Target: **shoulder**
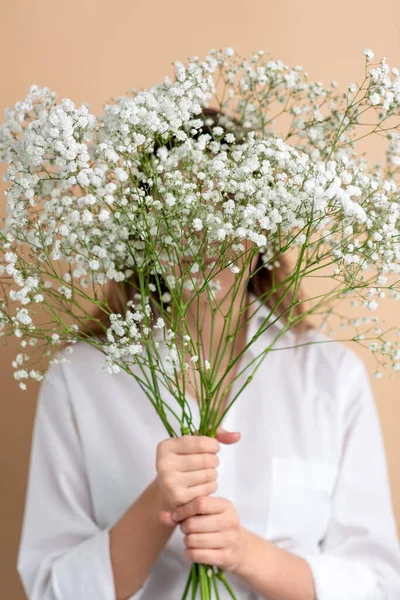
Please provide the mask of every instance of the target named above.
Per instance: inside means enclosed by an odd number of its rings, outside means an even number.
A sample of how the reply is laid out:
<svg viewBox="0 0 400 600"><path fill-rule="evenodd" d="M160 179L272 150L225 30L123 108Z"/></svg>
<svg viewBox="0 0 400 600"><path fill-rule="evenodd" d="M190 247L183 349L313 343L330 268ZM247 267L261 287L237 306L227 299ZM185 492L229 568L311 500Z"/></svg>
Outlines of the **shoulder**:
<svg viewBox="0 0 400 600"><path fill-rule="evenodd" d="M306 333L304 338L310 352L314 354L316 359L321 363L334 369L341 367L347 370L349 376L353 370L356 371L360 370L365 364L355 349L355 342L336 339L324 333L319 329L313 328Z"/></svg>
<svg viewBox="0 0 400 600"><path fill-rule="evenodd" d="M60 350L50 361L46 371L42 382L42 386L53 385L63 385L68 388L74 381L79 381L82 385L86 381L90 382L100 381L104 377L110 377L105 370L105 353L100 350L97 346L87 342L79 341Z"/></svg>
<svg viewBox="0 0 400 600"><path fill-rule="evenodd" d="M324 333L319 329L311 329L304 335L298 347L302 367L313 380L318 387L328 388L340 396L345 395L359 381L365 381L368 377L364 362L354 348L355 343L350 341L340 341Z"/></svg>
<svg viewBox="0 0 400 600"><path fill-rule="evenodd" d="M42 410L66 414L70 414L81 429L95 419L102 420L107 419L115 406L115 397L121 398L120 405L128 397L131 388L129 376L124 372L109 374L106 369L106 353L97 347L85 341L80 341L72 345L62 348L50 363L41 384L38 397L38 404Z"/></svg>

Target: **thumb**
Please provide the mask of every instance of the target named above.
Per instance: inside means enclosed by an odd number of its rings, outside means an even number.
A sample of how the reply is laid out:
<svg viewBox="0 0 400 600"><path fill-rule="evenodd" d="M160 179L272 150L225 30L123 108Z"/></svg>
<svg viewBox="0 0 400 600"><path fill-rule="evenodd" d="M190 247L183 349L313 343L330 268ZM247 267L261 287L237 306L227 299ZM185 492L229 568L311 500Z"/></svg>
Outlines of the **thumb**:
<svg viewBox="0 0 400 600"><path fill-rule="evenodd" d="M218 427L216 431L215 438L220 442L226 444L231 444L235 443L240 440L241 436L240 432L231 432L227 431L221 427Z"/></svg>
<svg viewBox="0 0 400 600"><path fill-rule="evenodd" d="M160 511L159 512L159 519L162 524L166 526L173 527L177 526L177 522L172 519L172 512L163 510L162 510Z"/></svg>

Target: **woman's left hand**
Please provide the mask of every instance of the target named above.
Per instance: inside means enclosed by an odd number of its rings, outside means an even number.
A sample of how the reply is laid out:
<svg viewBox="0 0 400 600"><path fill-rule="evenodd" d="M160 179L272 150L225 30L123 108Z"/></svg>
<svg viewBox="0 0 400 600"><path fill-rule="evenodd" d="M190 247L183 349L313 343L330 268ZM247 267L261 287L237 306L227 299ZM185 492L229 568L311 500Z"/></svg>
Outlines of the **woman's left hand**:
<svg viewBox="0 0 400 600"><path fill-rule="evenodd" d="M185 534L184 541L186 547L184 557L193 562L213 565L225 570L234 572L243 560L245 537L246 530L241 526L237 513L232 503L225 498L209 496L201 496L188 503L178 507L171 517L172 521L179 524L181 531Z"/></svg>

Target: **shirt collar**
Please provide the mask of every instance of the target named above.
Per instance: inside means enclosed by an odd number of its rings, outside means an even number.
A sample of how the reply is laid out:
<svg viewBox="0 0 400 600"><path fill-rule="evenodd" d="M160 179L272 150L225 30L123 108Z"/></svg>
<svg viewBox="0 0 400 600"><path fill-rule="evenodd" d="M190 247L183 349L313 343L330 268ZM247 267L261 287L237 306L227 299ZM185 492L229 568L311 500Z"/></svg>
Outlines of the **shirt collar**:
<svg viewBox="0 0 400 600"><path fill-rule="evenodd" d="M283 331L283 332L274 344L274 347L290 347L295 344L296 336L294 332L290 329L285 330L286 322L283 317L279 317L271 312L270 308L253 292L249 291L248 296L249 313L248 332L246 345L258 331L261 327L262 331L258 338L252 342L250 349L254 347L255 350L264 349L269 344Z"/></svg>
<svg viewBox="0 0 400 600"><path fill-rule="evenodd" d="M271 342L274 342L273 347L278 348L291 347L295 345L296 341L296 334L290 329L285 330L276 341L273 340L284 330L286 323L285 319L273 314L268 306L253 292L249 291L247 295L248 301L248 320L246 342L246 347L256 333L257 334L260 328L262 329L259 337L252 342L248 349L257 357ZM157 330L154 335L160 336L160 341L163 337L162 330Z"/></svg>

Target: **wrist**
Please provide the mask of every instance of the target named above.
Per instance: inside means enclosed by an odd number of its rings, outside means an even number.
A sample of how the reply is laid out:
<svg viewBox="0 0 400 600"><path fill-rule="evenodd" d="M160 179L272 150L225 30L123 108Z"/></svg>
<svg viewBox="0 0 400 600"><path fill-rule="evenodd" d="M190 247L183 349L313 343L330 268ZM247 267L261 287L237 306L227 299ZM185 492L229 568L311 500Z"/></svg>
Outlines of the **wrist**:
<svg viewBox="0 0 400 600"><path fill-rule="evenodd" d="M237 566L233 573L245 580L250 580L254 574L256 558L261 552L264 553L270 548L270 542L249 530L242 528L239 554L240 558Z"/></svg>
<svg viewBox="0 0 400 600"><path fill-rule="evenodd" d="M155 493L156 503L159 510L168 511L173 512L174 508L168 500L165 495L163 491L163 487L157 474L152 483L153 488Z"/></svg>
<svg viewBox="0 0 400 600"><path fill-rule="evenodd" d="M250 531L243 527L241 527L239 546L239 559L236 567L233 572L236 575L240 577L245 578L251 573L251 549L254 542L252 538L253 534Z"/></svg>

